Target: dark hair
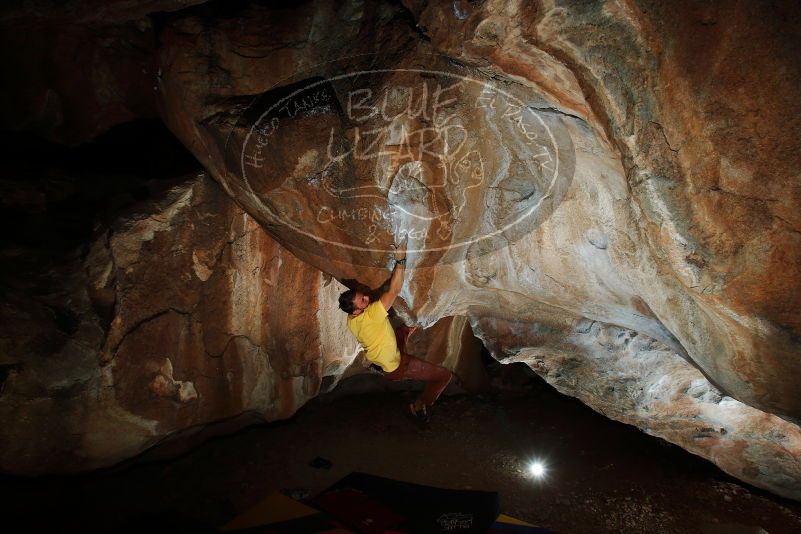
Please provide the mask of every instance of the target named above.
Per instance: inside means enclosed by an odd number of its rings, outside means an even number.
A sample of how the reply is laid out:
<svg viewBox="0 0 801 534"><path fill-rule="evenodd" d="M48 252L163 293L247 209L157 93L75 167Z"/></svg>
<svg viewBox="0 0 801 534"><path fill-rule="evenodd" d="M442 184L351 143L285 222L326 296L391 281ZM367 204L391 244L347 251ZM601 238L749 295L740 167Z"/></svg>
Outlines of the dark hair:
<svg viewBox="0 0 801 534"><path fill-rule="evenodd" d="M353 301L356 295L357 291L353 289L350 289L340 294L339 299L339 305L340 309L349 314L352 314L356 308Z"/></svg>

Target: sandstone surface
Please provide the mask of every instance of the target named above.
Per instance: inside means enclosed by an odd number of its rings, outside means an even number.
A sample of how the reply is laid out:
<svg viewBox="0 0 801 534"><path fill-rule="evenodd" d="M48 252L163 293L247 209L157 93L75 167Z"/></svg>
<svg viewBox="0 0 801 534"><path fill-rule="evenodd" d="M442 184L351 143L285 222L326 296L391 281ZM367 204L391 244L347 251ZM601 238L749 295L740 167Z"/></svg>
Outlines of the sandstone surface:
<svg viewBox="0 0 801 534"><path fill-rule="evenodd" d="M20 83L5 90L17 104L2 116L5 127L32 130L69 144L86 140L122 121L158 113L232 200L203 178L190 181L122 218L62 270L65 290L51 301L11 291L3 299L2 421L2 468L21 473L82 470L130 457L169 435L249 412L269 420L287 417L308 399L335 384L359 354L336 308L337 278L377 285L388 275L393 240L410 235L409 274L397 312L408 322L427 327L414 345L421 355L473 376L466 356L477 353L471 331L502 361L524 361L557 388L602 412L705 457L740 479L791 498L801 499L801 389L801 295L801 181L801 111L797 96L801 23L792 3L611 1L594 2L530 0L363 2L313 1L290 7L242 2L223 10L210 4L176 12L183 2L109 3L105 9L89 0L67 4L50 17L38 1L0 13L0 26L21 28L3 35L4 48L31 48L5 67ZM301 295L312 303L305 312L288 305ZM34 27L50 36L45 41L21 30ZM65 57L93 58L76 69Z"/></svg>
<svg viewBox="0 0 801 534"><path fill-rule="evenodd" d="M277 239L305 261L334 276L374 283L387 271L392 241L405 232L412 236L412 272L403 293L406 318L426 326L447 315L516 322L533 348L541 346L543 324L581 325L587 320L659 341L666 364L653 371L676 386L676 399L642 418L631 415L638 398L603 408L610 417L631 422L706 457L748 482L799 497L798 436L794 418L801 415L798 302L797 288L801 265L798 224L798 134L798 103L793 98L799 65L792 43L797 42L798 19L780 5L758 15L753 4L663 7L655 2L552 3L501 1L408 3L405 7L351 2L337 9L323 2L267 14L261 8L247 7L238 15L244 23L200 17L179 18L164 28L158 62L164 73L159 90L164 120L232 196ZM690 432L698 411L682 409L686 371L702 382L714 404L757 415L739 417L745 434L727 437L720 448ZM779 445L760 442L762 416L781 427ZM518 345L487 328L483 339L499 354ZM561 390L600 407L576 383ZM739 47L741 30L765 47ZM660 419L686 421L671 431ZM650 377L632 376L645 389Z"/></svg>
<svg viewBox="0 0 801 534"><path fill-rule="evenodd" d="M3 344L4 379L0 404L3 423L0 464L5 472L20 473L72 472L109 465L137 454L172 435L249 412L254 420L286 418L319 391L323 377L331 375L330 388L357 354L346 352L345 326L333 309L337 288L317 270L299 261L264 233L251 217L242 212L210 179L202 175L172 186L160 199L139 206L96 237L86 258L76 257L54 282L63 292L50 295L51 310L39 300L12 293L3 302L3 339L15 341ZM75 322L68 331L58 323L57 305L69 311Z"/></svg>

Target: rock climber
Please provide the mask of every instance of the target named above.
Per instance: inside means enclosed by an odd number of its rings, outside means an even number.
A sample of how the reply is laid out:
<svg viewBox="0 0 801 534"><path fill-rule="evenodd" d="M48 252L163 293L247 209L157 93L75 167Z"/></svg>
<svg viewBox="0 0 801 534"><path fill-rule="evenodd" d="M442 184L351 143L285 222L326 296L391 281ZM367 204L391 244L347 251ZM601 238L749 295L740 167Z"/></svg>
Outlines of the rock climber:
<svg viewBox="0 0 801 534"><path fill-rule="evenodd" d="M406 343L413 330L402 324L393 331L388 315L402 287L405 273L406 253L406 238L395 250L395 263L387 289L373 302L364 287L346 290L339 296L339 307L348 314L347 326L366 351L366 358L372 363L371 367L377 370L390 380L419 380L427 383L418 398L406 407L407 413L419 426L426 427L429 422L428 412L450 381L453 375L449 370L410 355L406 352Z"/></svg>

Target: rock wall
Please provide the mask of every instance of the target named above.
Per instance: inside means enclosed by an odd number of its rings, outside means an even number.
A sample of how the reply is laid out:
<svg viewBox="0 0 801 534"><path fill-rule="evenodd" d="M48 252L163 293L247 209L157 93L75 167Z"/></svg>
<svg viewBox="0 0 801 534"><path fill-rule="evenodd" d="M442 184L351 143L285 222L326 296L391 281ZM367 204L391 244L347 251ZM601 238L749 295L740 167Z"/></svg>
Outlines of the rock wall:
<svg viewBox="0 0 801 534"><path fill-rule="evenodd" d="M406 318L426 326L445 316L468 316L498 357L530 348L557 354L586 321L658 344L657 351L627 349L617 357L665 360L649 376L629 376L614 410L600 399L607 380L583 372L573 380L555 380L558 373L539 371L562 391L703 456L746 481L798 499L801 476L793 459L801 445L794 417L801 415L798 302L798 144L797 102L792 99L800 61L792 51L798 35L798 18L780 5L760 10L751 3L662 6L655 2L552 3L499 0L476 4L467 2L345 3L311 2L291 10L269 11L251 5L227 20L201 16L180 17L163 28L157 62L164 73L158 91L165 121L240 205L301 259L334 276L376 283L387 271L392 241L403 232L412 236L411 274L402 294ZM654 377L670 385L670 400L642 415L639 387L646 391ZM701 428L725 428L727 438L699 436L698 423L714 411L725 424L704 423ZM492 321L513 321L525 342L506 338ZM575 356L590 360L600 349L587 340ZM703 410L686 397L696 390L710 393ZM769 444L758 439L765 425L780 429ZM560 336L545 327L553 323L565 326ZM765 45L741 46L744 35Z"/></svg>
<svg viewBox="0 0 801 534"><path fill-rule="evenodd" d="M177 433L248 412L269 420L290 416L304 402L345 375L358 353L336 308L337 278L377 285L387 276L393 240L410 235L409 274L398 309L405 320L431 328L413 343L420 354L473 376L466 355L476 354L471 328L502 361L524 361L553 385L602 412L700 454L746 482L801 499L801 430L799 284L801 276L799 156L799 15L790 3L612 1L594 2L530 0L363 2L317 0L290 7L243 2L180 9L186 2L102 3L86 0L57 7L34 1L0 11L3 49L25 50L5 61L3 127L34 131L71 145L91 138L117 123L158 113L222 188L224 195L205 178L190 180L120 219L92 242L88 256L73 255L64 265L3 290L0 468L14 473L69 472L114 463ZM59 292L32 297L30 290L45 280L61 284Z"/></svg>
<svg viewBox="0 0 801 534"><path fill-rule="evenodd" d="M63 290L49 299L64 308L51 308L24 294L7 294L3 300L3 368L6 374L0 397L0 415L4 429L0 441L0 467L5 472L28 474L77 471L109 465L137 454L168 437L217 421L251 413L252 419L273 420L288 417L318 392L326 375L332 388L359 351L343 349L353 344L336 309L337 284L317 270L299 261L264 233L251 217L242 212L208 177L192 177L164 192L163 198L139 206L97 237L85 259L76 258L54 282ZM55 310L66 309L74 321L67 332Z"/></svg>
<svg viewBox="0 0 801 534"><path fill-rule="evenodd" d="M533 323L483 317L474 321L474 330L486 342L494 356L504 363L524 362L561 392L575 397L607 417L636 426L648 434L658 436L700 456L710 459L725 471L742 480L754 482L782 495L798 496L797 453L801 444L801 429L798 425L740 402L717 389L695 368L660 342L631 330L594 321L561 322L557 319L548 319Z"/></svg>

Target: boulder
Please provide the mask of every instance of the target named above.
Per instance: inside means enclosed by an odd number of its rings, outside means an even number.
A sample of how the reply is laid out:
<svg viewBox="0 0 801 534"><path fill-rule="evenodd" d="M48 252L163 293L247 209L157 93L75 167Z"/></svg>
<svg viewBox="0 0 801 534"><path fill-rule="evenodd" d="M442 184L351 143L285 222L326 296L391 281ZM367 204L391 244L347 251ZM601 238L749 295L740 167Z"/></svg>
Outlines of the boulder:
<svg viewBox="0 0 801 534"><path fill-rule="evenodd" d="M797 286L801 272L798 221L798 103L796 99L798 18L780 4L763 9L751 3L663 6L657 2L548 3L499 0L476 4L468 2L346 3L336 9L323 1L281 11L246 5L231 18L180 16L162 28L158 53L160 110L165 121L232 197L277 240L304 261L338 278L355 278L372 285L387 276L394 241L408 234L411 252L401 314L426 327L447 316L467 316L497 355L528 348L562 355L575 326L589 322L602 332L620 330L646 343L632 345L662 361L652 375L631 375L644 391L657 374L676 389L646 416L631 414L641 403L636 385L622 390L618 408L604 412L683 446L749 482L795 498L801 496L800 476L791 458L798 454L801 399L796 383L801 371ZM558 383L559 389L601 409L604 375L582 371L580 377ZM743 426L725 439L694 438L700 409ZM755 438L772 424L782 438L768 446ZM482 324L514 323L521 336L507 339L508 331ZM699 408L691 395L700 390L716 408ZM575 349L575 357L593 362L594 349ZM558 359L567 375L583 366ZM553 372L540 372L556 385Z"/></svg>
<svg viewBox="0 0 801 534"><path fill-rule="evenodd" d="M474 332L499 361L524 361L556 388L605 414L702 455L740 479L791 498L801 499L801 430L799 284L801 269L800 105L796 96L801 63L796 52L801 21L791 3L618 1L553 3L534 0L360 2L313 1L290 7L242 2L181 8L188 2L83 1L59 4L37 1L0 8L3 48L19 51L3 61L4 128L34 131L69 145L89 140L118 123L158 114L213 178L192 176L99 228L87 251L64 255L63 263L11 277L3 290L0 374L0 469L15 473L73 472L113 463L215 421L288 418L307 400L357 370L358 350L336 308L337 278L378 286L388 275L395 241L409 237L408 278L396 310L404 321L425 327L412 345L417 354L457 370L479 389ZM47 211L47 197L34 188L12 187L3 204Z"/></svg>
<svg viewBox="0 0 801 534"><path fill-rule="evenodd" d="M203 173L172 185L155 199L136 206L95 237L84 259L76 253L70 262L40 277L61 289L46 296L34 296L30 287L4 295L2 308L3 374L0 414L4 430L0 439L0 469L7 473L31 474L76 472L109 465L131 457L163 441L191 433L204 425L248 415L241 424L289 417L308 400L318 394L324 377L331 389L359 353L335 304L340 286L314 268L302 262L277 244Z"/></svg>

